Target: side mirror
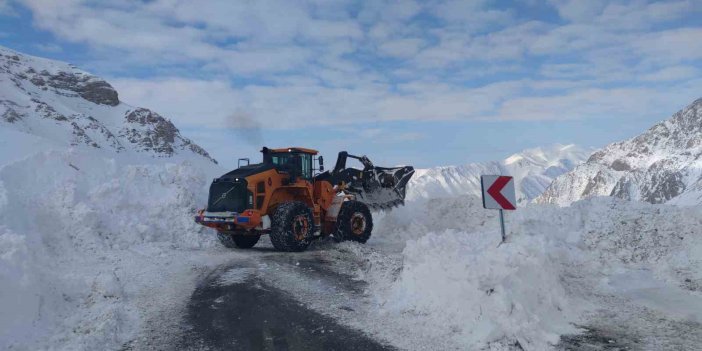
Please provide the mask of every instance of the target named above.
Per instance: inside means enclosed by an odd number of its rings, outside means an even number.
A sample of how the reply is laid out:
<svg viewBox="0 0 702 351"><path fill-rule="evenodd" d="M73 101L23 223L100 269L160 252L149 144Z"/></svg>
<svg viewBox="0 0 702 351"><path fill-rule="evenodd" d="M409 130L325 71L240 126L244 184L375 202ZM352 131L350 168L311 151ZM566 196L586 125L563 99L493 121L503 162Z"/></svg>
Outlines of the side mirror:
<svg viewBox="0 0 702 351"><path fill-rule="evenodd" d="M324 170L324 167L323 156L319 156L318 158L319 170L321 172L325 171Z"/></svg>

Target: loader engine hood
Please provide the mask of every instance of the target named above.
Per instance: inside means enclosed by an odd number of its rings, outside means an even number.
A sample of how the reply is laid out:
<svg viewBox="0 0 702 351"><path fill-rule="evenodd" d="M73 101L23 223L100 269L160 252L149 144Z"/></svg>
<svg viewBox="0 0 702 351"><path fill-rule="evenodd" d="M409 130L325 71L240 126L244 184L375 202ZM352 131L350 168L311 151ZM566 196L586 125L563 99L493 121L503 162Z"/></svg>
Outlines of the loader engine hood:
<svg viewBox="0 0 702 351"><path fill-rule="evenodd" d="M215 179L210 186L207 212L231 212L240 213L250 207L252 201L252 197L247 189L247 181L243 178L233 178L224 177Z"/></svg>
<svg viewBox="0 0 702 351"><path fill-rule="evenodd" d="M210 187L207 212L233 212L240 213L245 210L253 207L253 194L247 190L248 183L246 177L266 171L274 167L269 164L260 163L258 164L253 164L241 167L227 173L218 178L214 179Z"/></svg>

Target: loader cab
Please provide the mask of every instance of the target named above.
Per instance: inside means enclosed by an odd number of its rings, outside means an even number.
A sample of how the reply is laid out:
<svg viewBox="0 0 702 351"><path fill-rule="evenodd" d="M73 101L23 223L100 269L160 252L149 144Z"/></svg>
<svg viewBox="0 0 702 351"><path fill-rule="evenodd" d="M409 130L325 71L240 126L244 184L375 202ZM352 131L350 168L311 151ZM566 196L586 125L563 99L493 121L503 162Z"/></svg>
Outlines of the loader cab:
<svg viewBox="0 0 702 351"><path fill-rule="evenodd" d="M296 147L276 149L269 149L264 147L262 151L263 155L263 162L271 164L279 171L288 172L294 177L300 177L306 180L311 181L313 178L313 156L319 153L315 150Z"/></svg>

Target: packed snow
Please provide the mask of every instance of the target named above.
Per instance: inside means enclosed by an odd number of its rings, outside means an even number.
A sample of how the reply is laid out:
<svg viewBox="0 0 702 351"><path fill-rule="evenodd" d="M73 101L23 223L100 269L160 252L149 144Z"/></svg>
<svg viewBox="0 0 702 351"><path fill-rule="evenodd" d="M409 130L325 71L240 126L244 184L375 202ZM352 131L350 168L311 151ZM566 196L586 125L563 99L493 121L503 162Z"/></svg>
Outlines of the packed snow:
<svg viewBox="0 0 702 351"><path fill-rule="evenodd" d="M7 282L0 291L0 349L75 349L118 348L138 331L151 305L174 303L172 297L195 285L198 271L191 271L191 267L219 263L222 259L213 238L192 222L192 215L197 206L203 205L211 169L209 161L156 162L152 159L135 160L106 155L99 151L74 149L65 151L53 150L41 151L0 167L0 281ZM205 246L212 251L191 251ZM154 302L154 295L164 300Z"/></svg>
<svg viewBox="0 0 702 351"><path fill-rule="evenodd" d="M390 256L378 258L359 273L359 278L370 280L375 301L370 310L375 310L393 323L423 330L414 337L386 335L392 341L411 349L415 345L426 345L427 334L441 337L437 349L509 349L544 350L559 346L559 336L582 332L580 326L605 325L613 320L604 316L609 311L626 311L629 317L635 309L657 314L658 322L644 319L638 314L624 324L631 330L656 330L658 324L698 325L688 336L676 335L678 344L662 344L668 348L694 349L694 343L702 337L701 310L693 306L702 306L702 239L699 235L702 213L699 209L628 202L612 198L600 198L585 200L566 208L538 205L507 214L508 241L500 245L499 224L494 212L482 209L479 198L463 197L446 206L436 206L439 201L412 204L383 216L375 233L377 241L406 242L399 259ZM645 349L657 349L652 341L640 345ZM672 335L655 335L662 340ZM617 304L609 303L613 299L622 299Z"/></svg>

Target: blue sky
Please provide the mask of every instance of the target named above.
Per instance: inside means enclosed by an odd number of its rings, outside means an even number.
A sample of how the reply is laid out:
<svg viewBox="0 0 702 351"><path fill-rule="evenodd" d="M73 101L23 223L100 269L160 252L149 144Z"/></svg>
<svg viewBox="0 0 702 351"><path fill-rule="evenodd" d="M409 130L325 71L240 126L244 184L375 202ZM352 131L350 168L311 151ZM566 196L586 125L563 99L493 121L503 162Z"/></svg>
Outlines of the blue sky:
<svg viewBox="0 0 702 351"><path fill-rule="evenodd" d="M185 1L167 0L106 2L86 1L0 0L0 43L17 51L67 61L107 79L119 90L121 99L129 104L148 107L173 120L181 130L228 166L238 157L255 156L261 146L306 146L320 149L331 162L338 150L367 154L378 164L411 164L422 167L499 159L525 148L558 143L572 143L596 147L636 135L702 95L702 4L695 0L658 1L574 1L570 0L524 1Z"/></svg>

